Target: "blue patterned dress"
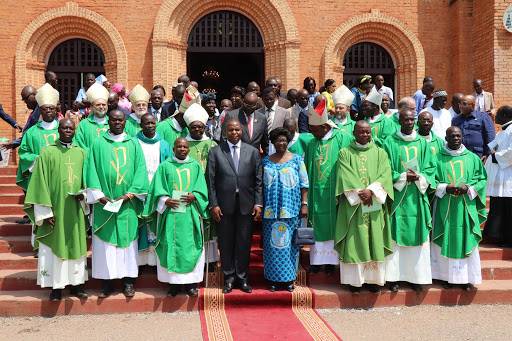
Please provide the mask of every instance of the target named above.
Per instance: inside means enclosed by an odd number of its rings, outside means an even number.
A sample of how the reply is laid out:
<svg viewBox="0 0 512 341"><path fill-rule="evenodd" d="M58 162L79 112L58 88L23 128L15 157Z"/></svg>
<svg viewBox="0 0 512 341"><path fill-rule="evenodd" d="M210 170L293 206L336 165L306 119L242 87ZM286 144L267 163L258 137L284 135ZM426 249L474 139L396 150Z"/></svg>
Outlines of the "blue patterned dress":
<svg viewBox="0 0 512 341"><path fill-rule="evenodd" d="M301 193L301 188L308 188L308 178L306 168L302 157L294 154L291 160L281 164L272 162L267 155L263 160L263 189L264 199L263 222L263 241L264 277L268 280L274 282L291 282L295 280L298 264L299 248L292 243L293 232L297 229L300 223Z"/></svg>

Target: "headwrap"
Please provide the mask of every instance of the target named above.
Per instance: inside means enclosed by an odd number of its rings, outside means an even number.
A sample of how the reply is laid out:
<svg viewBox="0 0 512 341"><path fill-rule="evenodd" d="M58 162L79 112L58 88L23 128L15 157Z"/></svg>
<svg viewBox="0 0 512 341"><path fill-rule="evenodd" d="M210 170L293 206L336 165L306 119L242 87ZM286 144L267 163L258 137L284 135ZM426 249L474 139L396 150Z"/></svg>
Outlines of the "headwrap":
<svg viewBox="0 0 512 341"><path fill-rule="evenodd" d="M120 91L121 92L124 87L123 84L119 83L115 83L111 86L111 90L117 93L118 95Z"/></svg>
<svg viewBox="0 0 512 341"><path fill-rule="evenodd" d="M102 74L100 74L100 75L96 77L96 83L101 84L99 85L103 85L104 82L108 80L106 76Z"/></svg>
<svg viewBox="0 0 512 341"><path fill-rule="evenodd" d="M370 75L364 75L360 77L359 81L359 85L361 85L366 82L369 81L371 82L372 78Z"/></svg>
<svg viewBox="0 0 512 341"><path fill-rule="evenodd" d="M442 89L439 89L437 90L432 93L432 97L434 98L441 97L448 97L448 95L446 91Z"/></svg>

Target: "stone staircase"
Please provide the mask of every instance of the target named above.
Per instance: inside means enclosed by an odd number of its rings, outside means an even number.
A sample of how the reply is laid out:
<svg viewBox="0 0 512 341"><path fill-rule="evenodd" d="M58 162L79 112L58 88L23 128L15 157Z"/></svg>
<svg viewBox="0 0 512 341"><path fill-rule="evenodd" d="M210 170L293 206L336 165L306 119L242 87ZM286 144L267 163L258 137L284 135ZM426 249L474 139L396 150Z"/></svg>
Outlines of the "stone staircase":
<svg viewBox="0 0 512 341"><path fill-rule="evenodd" d="M66 297L60 302L48 302L49 289L40 289L36 283L37 259L33 257L30 241L31 226L27 225L18 225L14 221L23 215L23 193L15 184L15 167L0 168L0 316L50 316L66 314L99 314L161 311L165 312L198 310L198 299L180 295L174 298L166 296L167 286L157 281L156 270L150 267L142 267L136 283L136 296L128 300L120 292L106 299L98 299L97 295L100 284L98 280L91 279L85 284L90 296L87 300ZM467 292L457 289L445 289L435 284L420 295L409 289L403 289L396 293L383 290L379 295L363 291L355 296L339 285L339 272L327 277L325 274L308 274L308 286L314 290L314 306L319 309L332 308L362 308L426 304L448 305L471 304L512 304L512 249L482 245L480 249L484 282L475 291ZM253 239L253 248L251 256L251 270L250 279L255 288L254 294L248 295L235 290L230 295L242 302L251 302L255 304L266 305L279 298L279 293L270 293L264 289L263 270L261 261L260 236L256 233ZM308 250L302 250L301 261L304 268L308 267Z"/></svg>

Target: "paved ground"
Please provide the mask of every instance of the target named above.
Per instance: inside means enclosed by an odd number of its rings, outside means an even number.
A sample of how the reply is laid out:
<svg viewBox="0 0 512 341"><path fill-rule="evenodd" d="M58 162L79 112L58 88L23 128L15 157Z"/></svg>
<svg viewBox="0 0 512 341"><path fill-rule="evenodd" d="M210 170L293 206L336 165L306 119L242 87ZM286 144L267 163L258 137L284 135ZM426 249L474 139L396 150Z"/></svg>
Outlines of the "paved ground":
<svg viewBox="0 0 512 341"><path fill-rule="evenodd" d="M512 325L510 321L512 314L512 306L490 306L475 305L460 307L449 307L429 306L382 308L369 310L320 310L321 314L345 341L372 340L415 340L455 341L476 340L484 340L503 341L512 339ZM97 315L77 316L64 316L53 318L28 317L24 318L0 318L0 337L8 335L7 340L14 341L43 340L65 341L97 340L122 341L135 340L140 341L163 340L184 340L188 341L201 340L200 322L198 312L193 313Z"/></svg>

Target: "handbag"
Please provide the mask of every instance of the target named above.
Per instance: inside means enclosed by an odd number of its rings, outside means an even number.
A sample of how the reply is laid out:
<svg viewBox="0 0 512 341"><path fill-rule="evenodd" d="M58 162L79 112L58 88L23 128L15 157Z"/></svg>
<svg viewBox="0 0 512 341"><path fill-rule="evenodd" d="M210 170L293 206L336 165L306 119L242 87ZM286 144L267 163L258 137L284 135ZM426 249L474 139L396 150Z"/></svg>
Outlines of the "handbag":
<svg viewBox="0 0 512 341"><path fill-rule="evenodd" d="M305 220L305 218L302 222L301 227L299 227L294 231L292 240L294 244L294 245L299 246L308 245L312 245L315 243L314 232L312 227L308 226Z"/></svg>

